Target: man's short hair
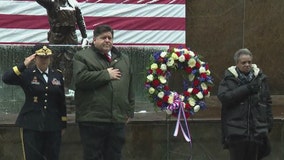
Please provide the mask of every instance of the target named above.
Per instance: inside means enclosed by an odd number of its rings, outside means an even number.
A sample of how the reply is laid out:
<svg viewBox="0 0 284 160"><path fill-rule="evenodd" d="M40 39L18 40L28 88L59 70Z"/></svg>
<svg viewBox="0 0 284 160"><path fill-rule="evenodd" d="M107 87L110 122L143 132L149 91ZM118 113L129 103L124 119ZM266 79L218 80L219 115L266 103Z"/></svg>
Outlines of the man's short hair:
<svg viewBox="0 0 284 160"><path fill-rule="evenodd" d="M103 33L107 32L111 32L111 33L113 37L113 29L108 25L104 25L106 24L102 25L99 25L94 28L93 33L93 37L97 37Z"/></svg>

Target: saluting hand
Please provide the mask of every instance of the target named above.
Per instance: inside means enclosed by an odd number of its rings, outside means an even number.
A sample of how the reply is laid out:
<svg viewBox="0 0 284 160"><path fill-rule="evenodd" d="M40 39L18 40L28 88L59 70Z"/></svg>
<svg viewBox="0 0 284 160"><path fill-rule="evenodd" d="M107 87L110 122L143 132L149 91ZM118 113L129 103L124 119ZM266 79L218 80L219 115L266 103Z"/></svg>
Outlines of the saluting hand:
<svg viewBox="0 0 284 160"><path fill-rule="evenodd" d="M120 73L119 69L115 69L112 67L110 68L107 69L107 70L109 74L111 79L120 79L121 75L121 71Z"/></svg>
<svg viewBox="0 0 284 160"><path fill-rule="evenodd" d="M24 64L27 68L31 62L35 59L35 55L37 55L35 53L31 55L30 56L25 58L24 63Z"/></svg>

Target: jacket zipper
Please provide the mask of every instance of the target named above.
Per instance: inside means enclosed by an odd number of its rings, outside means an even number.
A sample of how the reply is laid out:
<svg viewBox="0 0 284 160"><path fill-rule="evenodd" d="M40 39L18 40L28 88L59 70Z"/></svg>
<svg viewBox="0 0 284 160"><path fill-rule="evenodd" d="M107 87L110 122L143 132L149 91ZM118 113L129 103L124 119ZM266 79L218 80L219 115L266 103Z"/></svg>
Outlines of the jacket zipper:
<svg viewBox="0 0 284 160"><path fill-rule="evenodd" d="M249 98L248 104L249 102L248 107L248 115L247 119L248 118L247 122L248 134L250 140L250 118L251 108L251 104L250 106L251 102L251 95Z"/></svg>

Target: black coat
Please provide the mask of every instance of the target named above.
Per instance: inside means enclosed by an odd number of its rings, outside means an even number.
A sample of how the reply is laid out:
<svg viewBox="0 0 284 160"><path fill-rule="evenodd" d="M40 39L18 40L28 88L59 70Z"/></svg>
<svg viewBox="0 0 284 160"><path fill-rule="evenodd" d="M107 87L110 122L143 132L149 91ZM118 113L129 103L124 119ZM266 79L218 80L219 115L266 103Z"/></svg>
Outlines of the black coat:
<svg viewBox="0 0 284 160"><path fill-rule="evenodd" d="M49 69L48 78L48 82L45 81L41 73L36 67L27 68L22 64L18 66L16 66L4 73L2 78L4 83L11 85L19 85L23 90L25 94L25 102L21 109L16 122L18 126L26 129L30 129L40 131L53 131L60 130L66 127L66 123L67 119L66 114L66 108L63 77L62 73L56 70Z"/></svg>
<svg viewBox="0 0 284 160"><path fill-rule="evenodd" d="M235 69L235 66L230 67L225 71L225 75L219 86L218 93L218 97L222 104L222 111L221 115L222 131L223 143L225 144L230 136L253 137L261 137L266 135L271 130L272 126L273 118L272 114L271 107L272 102L268 86L266 82L267 78L260 70L255 64L253 66L255 77L252 81L257 81L260 85L260 89L258 93L254 94L248 89L247 84L242 84L238 77L238 74Z"/></svg>

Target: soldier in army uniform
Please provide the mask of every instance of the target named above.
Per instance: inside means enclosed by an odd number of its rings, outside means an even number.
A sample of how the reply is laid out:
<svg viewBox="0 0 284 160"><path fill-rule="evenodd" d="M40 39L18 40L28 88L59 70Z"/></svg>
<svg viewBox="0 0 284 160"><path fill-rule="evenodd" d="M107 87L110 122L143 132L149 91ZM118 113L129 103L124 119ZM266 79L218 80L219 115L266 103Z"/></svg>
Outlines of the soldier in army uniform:
<svg viewBox="0 0 284 160"><path fill-rule="evenodd" d="M35 45L33 54L26 58L22 64L15 66L6 72L4 74L2 78L3 82L10 85L17 85L21 87L25 94L25 102L21 109L16 121L16 125L20 128L22 143L24 154L24 160L59 160L59 154L61 141L61 137L66 127L66 123L67 119L66 114L66 107L64 91L64 82L62 73L49 67L51 59L52 51L47 46L41 45ZM31 65L34 60L35 65Z"/></svg>
<svg viewBox="0 0 284 160"><path fill-rule="evenodd" d="M78 26L82 36L82 45L81 43L82 48L88 47L88 41L86 31L86 26L80 9L76 0L36 0L41 6L45 8L47 12L50 29L47 37L49 44L72 45L78 45L78 39L76 33L76 27ZM66 46L55 49L54 60L51 65L52 67L56 68L60 68L63 72L65 79L65 85L67 88L71 85L72 71L72 61L73 55L77 52L76 47L72 46Z"/></svg>
<svg viewBox="0 0 284 160"><path fill-rule="evenodd" d="M82 36L82 47L83 47L88 44L88 41L86 31L86 26L80 9L76 0L36 0L37 2L47 10L48 18L50 27L50 31L48 33L48 40L50 44L76 44L78 43L78 39L76 35L76 26L78 26Z"/></svg>

